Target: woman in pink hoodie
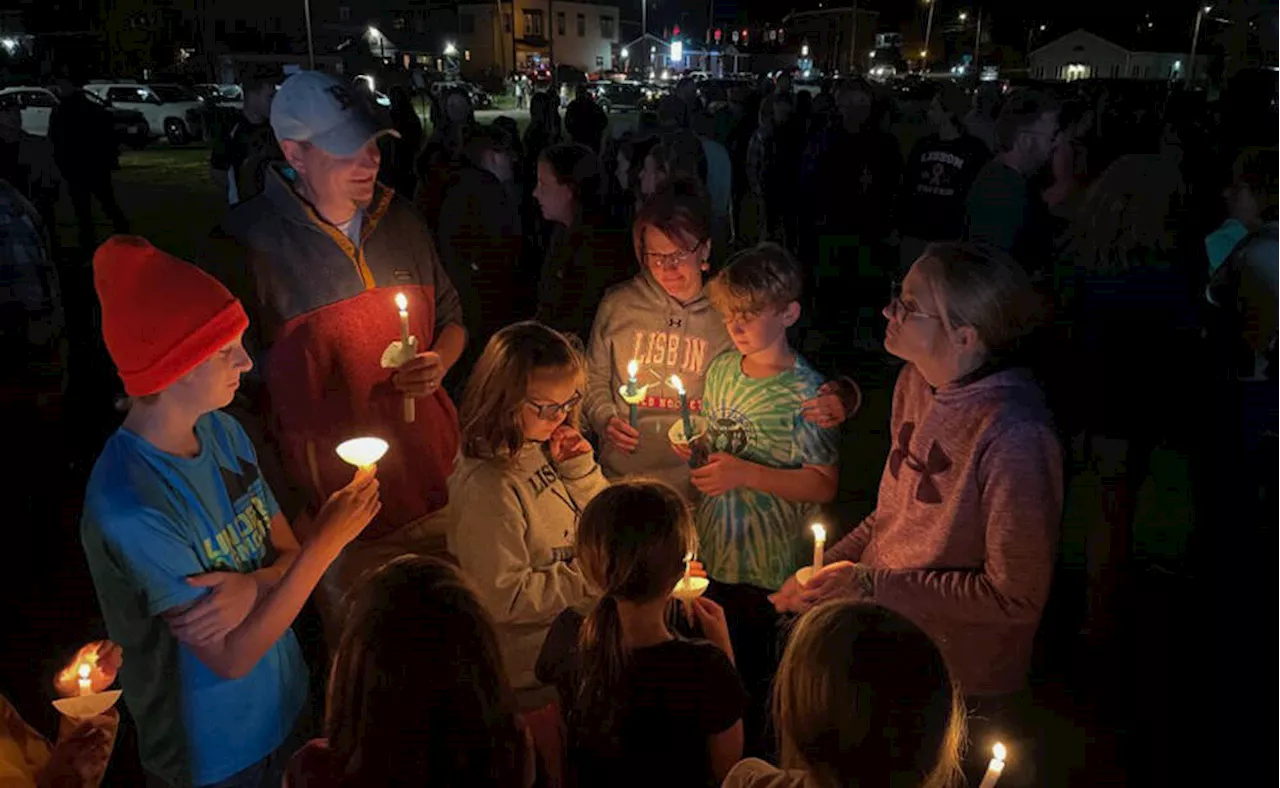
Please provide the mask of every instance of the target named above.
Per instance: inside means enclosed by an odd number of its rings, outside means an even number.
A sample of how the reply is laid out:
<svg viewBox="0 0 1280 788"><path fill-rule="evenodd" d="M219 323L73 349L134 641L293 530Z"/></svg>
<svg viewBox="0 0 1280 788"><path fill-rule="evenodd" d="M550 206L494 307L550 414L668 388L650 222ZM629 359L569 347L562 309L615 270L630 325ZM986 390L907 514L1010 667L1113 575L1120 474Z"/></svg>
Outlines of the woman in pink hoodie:
<svg viewBox="0 0 1280 788"><path fill-rule="evenodd" d="M1033 639L1048 595L1062 509L1062 451L1040 391L1027 370L1016 365L1010 356L1031 325L1035 301L1026 275L1017 263L1000 253L968 244L934 244L915 262L884 314L889 321L885 349L908 362L898 379L892 403L891 432L894 444L882 476L876 510L826 553L826 566L802 587L793 576L772 599L780 611L800 612L837 596L871 600L911 619L937 642L962 690L1011 746L1024 695ZM974 738L979 757L989 751L990 743Z"/></svg>

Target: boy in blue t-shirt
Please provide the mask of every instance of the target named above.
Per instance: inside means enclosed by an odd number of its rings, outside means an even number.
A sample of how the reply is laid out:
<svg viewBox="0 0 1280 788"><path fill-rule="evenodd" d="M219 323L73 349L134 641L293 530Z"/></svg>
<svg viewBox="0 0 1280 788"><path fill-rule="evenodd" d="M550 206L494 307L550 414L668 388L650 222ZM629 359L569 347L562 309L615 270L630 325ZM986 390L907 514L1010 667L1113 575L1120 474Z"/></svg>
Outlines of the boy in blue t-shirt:
<svg viewBox="0 0 1280 788"><path fill-rule="evenodd" d="M711 302L723 316L735 349L720 354L707 369L703 403L712 453L705 465L691 471L691 482L703 494L696 511L700 556L709 576L727 583L745 583L776 591L811 555L810 523L819 517L822 505L835 497L838 478L838 430L818 426L805 418L802 404L818 396L824 379L788 345L786 331L799 317L802 276L798 263L780 245L764 244L738 253L709 284Z"/></svg>
<svg viewBox="0 0 1280 788"><path fill-rule="evenodd" d="M120 672L125 701L137 724L140 753L149 786L278 786L307 695L307 672L291 624L329 564L379 509L378 486L372 471L361 471L350 485L334 494L316 515L315 536L300 546L261 475L254 448L237 421L218 410L229 404L251 362L240 341L249 321L240 303L214 278L136 237L116 236L104 243L94 255L95 284L101 303L104 340L133 402L121 428L109 438L90 476L80 535L110 635L130 655Z"/></svg>

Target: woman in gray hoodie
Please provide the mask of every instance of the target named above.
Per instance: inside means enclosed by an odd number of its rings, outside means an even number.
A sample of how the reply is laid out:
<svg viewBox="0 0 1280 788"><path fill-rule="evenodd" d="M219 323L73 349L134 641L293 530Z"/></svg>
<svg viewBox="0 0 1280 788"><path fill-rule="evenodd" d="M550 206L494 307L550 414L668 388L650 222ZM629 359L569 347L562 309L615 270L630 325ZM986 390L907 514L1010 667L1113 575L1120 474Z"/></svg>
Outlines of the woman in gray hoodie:
<svg viewBox="0 0 1280 788"><path fill-rule="evenodd" d="M630 280L610 289L597 309L588 345L588 385L582 408L588 425L601 439L600 462L610 479L639 474L661 479L693 501L696 494L689 480L689 465L671 450L666 433L680 417L680 401L669 380L673 374L680 377L693 413L701 412L705 373L714 357L734 347L722 320L706 296L704 284L711 251L711 211L704 191L696 180L678 177L663 184L638 212L631 231L641 271ZM848 380L832 382L821 396L804 404L806 418L827 428L842 423L857 407L843 405L843 395L855 394L856 387ZM633 359L637 366L636 384L645 391L634 426L629 423L629 407L619 390L629 382L628 365Z"/></svg>

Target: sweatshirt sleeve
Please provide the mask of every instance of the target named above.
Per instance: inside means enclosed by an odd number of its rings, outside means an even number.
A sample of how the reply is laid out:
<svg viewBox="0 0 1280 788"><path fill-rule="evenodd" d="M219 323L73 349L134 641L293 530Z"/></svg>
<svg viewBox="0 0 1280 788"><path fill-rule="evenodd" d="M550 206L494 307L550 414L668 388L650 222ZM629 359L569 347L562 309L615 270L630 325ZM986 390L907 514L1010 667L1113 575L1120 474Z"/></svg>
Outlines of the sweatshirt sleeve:
<svg viewBox="0 0 1280 788"><path fill-rule="evenodd" d="M593 322L588 347L588 369L587 390L584 397L583 414L589 427L598 435L602 435L610 419L618 413L614 398L614 368L611 344L608 339L608 325L612 310L612 299L607 297L602 303Z"/></svg>
<svg viewBox="0 0 1280 788"><path fill-rule="evenodd" d="M557 465L557 470L566 489L578 509L582 509L602 490L609 485L592 453L587 453L570 459Z"/></svg>
<svg viewBox="0 0 1280 788"><path fill-rule="evenodd" d="M877 570L874 575L874 600L909 617L939 618L968 623L1034 623L1039 619L1048 596L1062 511L1063 493L1061 448L1050 426L1025 422L1008 428L990 444L978 468L986 546L984 566L981 570Z"/></svg>
<svg viewBox="0 0 1280 788"><path fill-rule="evenodd" d="M558 561L544 568L533 568L525 537L528 527L523 508L514 489L505 484L471 483L458 502L464 519L455 530L450 546L460 565L473 580L481 598L497 624L522 624L549 625L565 609L580 604L588 595L585 578L572 564Z"/></svg>
<svg viewBox="0 0 1280 788"><path fill-rule="evenodd" d="M875 520L875 513L873 510L861 523L824 553L824 563L830 563L840 561L847 561L858 562L870 540Z"/></svg>

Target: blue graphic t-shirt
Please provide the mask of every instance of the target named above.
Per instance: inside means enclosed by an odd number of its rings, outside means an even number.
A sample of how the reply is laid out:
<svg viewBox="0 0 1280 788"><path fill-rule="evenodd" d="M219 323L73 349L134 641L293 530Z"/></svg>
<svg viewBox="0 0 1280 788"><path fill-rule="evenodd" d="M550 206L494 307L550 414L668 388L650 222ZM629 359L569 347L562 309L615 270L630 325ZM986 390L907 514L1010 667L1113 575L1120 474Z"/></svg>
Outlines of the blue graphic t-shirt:
<svg viewBox="0 0 1280 788"><path fill-rule="evenodd" d="M269 524L279 508L259 471L255 450L242 428L232 417L218 411L201 417L195 426L201 449L196 457L185 458L163 452L123 427L108 439L89 480L81 526L81 537L110 637L125 649L121 675L124 698L137 723L140 754L146 770L174 785L204 785L225 779L263 759L286 740L302 708L307 690L307 669L292 630L281 637L245 677L235 680L221 679L172 635L161 613L201 598L208 590L189 586L186 578L213 571L250 573L273 562Z"/></svg>
<svg viewBox="0 0 1280 788"><path fill-rule="evenodd" d="M838 461L838 430L818 427L802 418L801 405L805 400L817 396L824 379L798 354L793 368L766 378L750 378L741 371L742 354L732 349L715 358L707 371L704 404L712 452L727 452L748 461L773 468L796 469L806 465L835 465ZM775 590L813 555L809 525L822 512L819 504L794 502L752 488L739 488L720 495L703 497L696 509L700 556L710 577L729 583L748 583Z"/></svg>

